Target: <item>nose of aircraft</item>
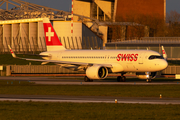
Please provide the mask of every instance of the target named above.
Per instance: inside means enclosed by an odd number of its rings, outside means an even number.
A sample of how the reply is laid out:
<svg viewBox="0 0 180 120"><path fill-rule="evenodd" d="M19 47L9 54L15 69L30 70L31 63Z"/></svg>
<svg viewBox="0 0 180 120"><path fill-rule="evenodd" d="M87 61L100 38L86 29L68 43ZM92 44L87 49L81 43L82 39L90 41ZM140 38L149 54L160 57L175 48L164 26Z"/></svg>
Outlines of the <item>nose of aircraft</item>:
<svg viewBox="0 0 180 120"><path fill-rule="evenodd" d="M168 62L166 60L162 60L160 64L160 66L162 70L167 68L168 66Z"/></svg>

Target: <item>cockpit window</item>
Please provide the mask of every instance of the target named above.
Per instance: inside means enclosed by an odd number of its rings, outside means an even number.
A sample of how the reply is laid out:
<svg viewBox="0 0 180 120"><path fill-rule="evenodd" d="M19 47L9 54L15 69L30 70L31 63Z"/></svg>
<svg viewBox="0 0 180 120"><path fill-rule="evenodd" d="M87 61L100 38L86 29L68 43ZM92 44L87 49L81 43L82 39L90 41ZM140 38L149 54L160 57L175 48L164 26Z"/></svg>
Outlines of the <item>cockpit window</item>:
<svg viewBox="0 0 180 120"><path fill-rule="evenodd" d="M164 59L163 56L153 55L152 54L149 58L150 60L155 59Z"/></svg>

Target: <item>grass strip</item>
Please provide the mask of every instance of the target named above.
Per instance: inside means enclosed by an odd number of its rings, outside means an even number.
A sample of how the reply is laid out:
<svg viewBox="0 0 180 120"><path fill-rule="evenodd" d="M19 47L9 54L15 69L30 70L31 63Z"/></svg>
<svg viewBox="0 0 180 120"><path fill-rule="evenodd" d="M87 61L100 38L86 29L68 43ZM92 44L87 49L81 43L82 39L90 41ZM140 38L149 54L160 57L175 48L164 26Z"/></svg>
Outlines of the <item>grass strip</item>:
<svg viewBox="0 0 180 120"><path fill-rule="evenodd" d="M0 57L0 61L1 65L27 65L31 62L32 65L41 65L41 62L29 61L24 60L15 58L13 58L11 54L1 54ZM38 59L42 59L40 57L34 56L24 55L20 54L16 56L26 58Z"/></svg>
<svg viewBox="0 0 180 120"><path fill-rule="evenodd" d="M131 119L136 120L143 119L141 120L148 119L152 119L161 120L165 119L167 120L180 119L180 112L179 114L180 105L157 105L135 104L120 104L92 103L51 103L31 102L0 102L0 119L5 120L5 119L9 119L16 120L14 119L22 120L27 119L25 120L30 120L39 119L37 120L45 119L49 120L52 119L54 120L59 119L63 120L67 119L74 120L101 120L106 119L104 120L111 119L113 120L118 119L129 120Z"/></svg>
<svg viewBox="0 0 180 120"><path fill-rule="evenodd" d="M180 88L179 84L175 85L38 85L28 82L24 81L26 82L12 81L0 81L0 94L22 95L58 95L77 96L104 96L123 97L158 97L161 93L163 97L172 98L180 98Z"/></svg>

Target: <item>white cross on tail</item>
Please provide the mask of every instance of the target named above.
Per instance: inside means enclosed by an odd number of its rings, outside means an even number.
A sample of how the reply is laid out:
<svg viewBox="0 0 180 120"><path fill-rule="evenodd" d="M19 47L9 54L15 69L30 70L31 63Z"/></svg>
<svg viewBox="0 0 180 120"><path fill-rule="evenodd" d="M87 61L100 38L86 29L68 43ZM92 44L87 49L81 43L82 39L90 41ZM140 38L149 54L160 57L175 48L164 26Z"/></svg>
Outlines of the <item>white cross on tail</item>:
<svg viewBox="0 0 180 120"><path fill-rule="evenodd" d="M51 37L54 37L54 32L51 32L51 27L48 27L48 32L46 32L46 37L48 37L48 41L50 42L51 41Z"/></svg>

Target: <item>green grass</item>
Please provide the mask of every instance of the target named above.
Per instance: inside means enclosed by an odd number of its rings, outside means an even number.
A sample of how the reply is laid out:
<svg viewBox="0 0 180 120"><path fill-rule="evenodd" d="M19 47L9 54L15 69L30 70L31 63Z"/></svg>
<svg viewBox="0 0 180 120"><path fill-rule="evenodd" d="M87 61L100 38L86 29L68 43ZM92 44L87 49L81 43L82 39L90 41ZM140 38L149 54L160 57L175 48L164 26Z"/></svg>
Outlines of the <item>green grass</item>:
<svg viewBox="0 0 180 120"><path fill-rule="evenodd" d="M175 120L180 119L180 112L179 114L180 105L160 105L138 104L119 104L111 103L113 104L107 103L59 103L37 102L10 102L6 101L4 102L0 102L0 119L4 120L8 119L13 120L32 120L36 119L41 120L45 120L43 119L49 120L53 119L54 120L58 119L59 120L93 120L113 120L117 119L128 120L142 120L146 119L165 120L163 119L170 120ZM33 83L26 81L16 81L4 80L0 80L0 94L21 95L56 95L79 96L97 96L130 97L159 97L159 93L163 95L163 97L172 98L180 98L180 88L179 84L175 85L93 85L95 86L87 85L37 85Z"/></svg>
<svg viewBox="0 0 180 120"><path fill-rule="evenodd" d="M30 63L31 62L32 65L41 65L41 62L40 62L28 61L15 58L13 58L11 54L1 54L0 57L0 64L3 65L26 65ZM29 58L38 59L42 59L40 57L34 56L24 55L20 54L16 56L19 56L17 57Z"/></svg>
<svg viewBox="0 0 180 120"><path fill-rule="evenodd" d="M42 119L51 120L67 120L65 119L72 120L113 120L117 119L121 120L131 120L129 119L138 120L150 119L161 120L175 120L180 119L180 112L179 114L180 105L161 105L129 104L120 104L92 103L51 103L29 102L0 102L0 119L5 120L5 119L18 120L30 120L34 119L38 120Z"/></svg>
<svg viewBox="0 0 180 120"><path fill-rule="evenodd" d="M123 97L159 97L160 93L161 95L162 93L163 97L172 98L180 98L180 86L179 84L175 85L80 85L36 85L32 83L24 82L20 82L20 84L19 85L19 81L8 81L8 85L6 81L0 81L0 94L5 94L24 95L57 95L76 96L104 96Z"/></svg>

